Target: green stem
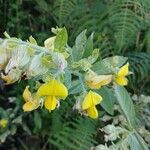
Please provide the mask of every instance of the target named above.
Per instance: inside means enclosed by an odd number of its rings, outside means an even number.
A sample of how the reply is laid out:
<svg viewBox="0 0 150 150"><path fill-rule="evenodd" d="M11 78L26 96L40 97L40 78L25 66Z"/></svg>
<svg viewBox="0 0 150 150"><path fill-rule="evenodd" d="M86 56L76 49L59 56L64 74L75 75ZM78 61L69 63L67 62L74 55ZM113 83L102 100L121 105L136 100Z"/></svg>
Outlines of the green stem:
<svg viewBox="0 0 150 150"><path fill-rule="evenodd" d="M54 53L52 51L40 46L27 42L22 41L22 40L15 39L9 38L11 39L7 39L6 42L10 43L14 43L20 45L26 45L34 49L36 49L37 52L44 52L44 53L52 55Z"/></svg>

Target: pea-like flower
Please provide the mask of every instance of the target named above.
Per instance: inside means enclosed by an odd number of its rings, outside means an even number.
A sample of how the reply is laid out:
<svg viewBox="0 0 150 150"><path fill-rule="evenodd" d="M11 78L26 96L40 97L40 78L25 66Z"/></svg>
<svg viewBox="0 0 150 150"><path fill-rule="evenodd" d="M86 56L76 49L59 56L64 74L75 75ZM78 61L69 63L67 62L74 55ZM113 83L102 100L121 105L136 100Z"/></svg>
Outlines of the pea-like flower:
<svg viewBox="0 0 150 150"><path fill-rule="evenodd" d="M115 82L119 85L124 86L128 84L128 79L126 77L129 73L129 63L126 63L125 65L120 68L116 76L115 77Z"/></svg>
<svg viewBox="0 0 150 150"><path fill-rule="evenodd" d="M59 99L65 99L68 95L68 91L64 84L63 84L60 82L54 79L52 80L51 81L40 86L37 92L37 95L40 97L44 97L45 99L44 104L46 109L48 109L50 111L54 110L56 107Z"/></svg>
<svg viewBox="0 0 150 150"><path fill-rule="evenodd" d="M25 104L23 106L23 110L26 111L31 111L37 109L40 105L40 103L37 96L36 95L32 95L30 91L29 90L29 86L26 86L26 87L23 93L23 97L25 101Z"/></svg>
<svg viewBox="0 0 150 150"><path fill-rule="evenodd" d="M98 118L98 112L96 108L96 105L100 104L102 100L102 97L98 94L92 91L89 91L85 97L82 103L82 109L86 112L88 116L94 119Z"/></svg>
<svg viewBox="0 0 150 150"><path fill-rule="evenodd" d="M110 83L112 79L112 75L98 75L94 72L91 70L90 71L89 70L85 76L85 79L88 86L92 89L98 89L105 85L109 84Z"/></svg>

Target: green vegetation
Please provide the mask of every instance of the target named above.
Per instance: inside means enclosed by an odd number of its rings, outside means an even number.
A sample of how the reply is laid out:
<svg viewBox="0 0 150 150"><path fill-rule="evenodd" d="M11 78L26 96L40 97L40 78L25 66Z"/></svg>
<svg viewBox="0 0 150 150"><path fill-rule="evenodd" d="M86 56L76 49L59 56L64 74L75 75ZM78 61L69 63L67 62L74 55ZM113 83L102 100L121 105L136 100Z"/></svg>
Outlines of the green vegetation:
<svg viewBox="0 0 150 150"><path fill-rule="evenodd" d="M8 149L17 150L21 149L30 150L133 150L148 150L150 147L150 90L149 86L150 82L150 0L52 0L0 0L0 71L1 75L0 80L0 149ZM50 81L53 77L62 82L68 90L68 96L65 101L61 100L59 108L50 112L45 109L39 109L29 112L24 112L22 108L25 102L22 95L26 86L29 85L31 93L34 95L42 84ZM90 89L103 97L103 101L99 105L95 104L100 116L96 119L86 116L80 105L81 102ZM116 81L119 70L129 61L129 73L122 75L122 81L126 76L129 80L128 85L124 87L119 85ZM14 57L13 52L20 50L24 50L17 56L19 63L15 66L6 64L1 67L2 58L6 56L10 55L7 61ZM92 89L91 78L93 82L107 81L108 83L101 83L101 88ZM11 84L5 86L5 81ZM47 39L52 36L55 39ZM9 79L3 78L8 75ZM40 98L40 105L43 103ZM32 59L36 59L35 63Z"/></svg>

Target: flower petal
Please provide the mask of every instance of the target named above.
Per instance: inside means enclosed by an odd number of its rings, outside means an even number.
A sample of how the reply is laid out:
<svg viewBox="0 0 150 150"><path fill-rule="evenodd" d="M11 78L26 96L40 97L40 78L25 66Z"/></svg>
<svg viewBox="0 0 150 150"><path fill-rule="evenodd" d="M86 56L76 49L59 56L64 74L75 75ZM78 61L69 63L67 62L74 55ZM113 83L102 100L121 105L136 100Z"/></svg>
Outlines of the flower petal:
<svg viewBox="0 0 150 150"><path fill-rule="evenodd" d="M128 84L128 79L124 77L117 77L116 76L115 81L118 85L124 86Z"/></svg>
<svg viewBox="0 0 150 150"><path fill-rule="evenodd" d="M118 76L122 76L123 77L128 75L129 73L129 63L126 63L125 65L121 67L117 75Z"/></svg>
<svg viewBox="0 0 150 150"><path fill-rule="evenodd" d="M93 118L94 119L98 118L98 112L95 106L94 107L90 107L90 108L86 110L89 117Z"/></svg>
<svg viewBox="0 0 150 150"><path fill-rule="evenodd" d="M39 105L37 105L33 102L27 101L29 102L27 102L23 105L23 109L25 112L30 111L37 109Z"/></svg>
<svg viewBox="0 0 150 150"><path fill-rule="evenodd" d="M27 102L32 100L32 96L30 91L29 90L29 86L26 86L26 87L23 93L23 97L26 102Z"/></svg>
<svg viewBox="0 0 150 150"><path fill-rule="evenodd" d="M54 79L50 82L48 83L46 83L42 85L41 86L38 90L37 93L37 95L42 96L49 96L47 95L55 96L61 98L66 98L68 94L68 90L67 89L64 85L65 84L63 84L58 81Z"/></svg>
<svg viewBox="0 0 150 150"><path fill-rule="evenodd" d="M90 91L89 91L87 95L85 97L82 104L82 109L84 110L94 106L98 104L102 101L102 97L98 94L94 92Z"/></svg>
<svg viewBox="0 0 150 150"><path fill-rule="evenodd" d="M112 75L98 75L94 77L88 81L87 82L88 86L92 89L97 89L102 88L100 87L106 85L110 83L112 79Z"/></svg>
<svg viewBox="0 0 150 150"><path fill-rule="evenodd" d="M45 100L45 104L44 104L47 110L48 109L50 111L55 109L56 108L57 100L55 96L48 96Z"/></svg>

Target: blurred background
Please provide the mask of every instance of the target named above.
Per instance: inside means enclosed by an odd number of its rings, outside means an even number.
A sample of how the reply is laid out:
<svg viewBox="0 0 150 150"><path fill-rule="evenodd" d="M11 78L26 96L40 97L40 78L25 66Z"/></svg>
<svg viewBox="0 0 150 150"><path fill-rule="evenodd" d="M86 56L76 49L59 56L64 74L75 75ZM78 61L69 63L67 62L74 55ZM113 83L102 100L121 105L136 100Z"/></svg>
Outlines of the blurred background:
<svg viewBox="0 0 150 150"><path fill-rule="evenodd" d="M94 32L94 46L100 49L101 58L116 55L122 55L128 57L130 64L130 69L133 73L129 78L130 81L128 87L128 91L139 96L142 94L146 95L150 95L150 87L149 89L150 81L150 0L0 0L0 38L4 37L3 33L6 31L12 36L26 40L31 35L36 39L39 45L43 45L44 40L52 35L51 30L52 27L66 27L69 35L69 45L73 44L76 36L85 29L87 29L87 36ZM58 138L52 135L47 139L48 136L44 127L49 128L49 132L53 129L54 133L64 125L64 121L62 121L63 116L57 115L59 114L56 110L51 116L45 115L47 112L38 113L41 111L25 115L20 112L22 112L21 108L16 107L16 99L23 99L21 97L22 90L25 86L27 82L23 81L18 85L16 83L17 88L15 90L13 86L3 87L2 81L0 81L1 87L0 99L1 97L0 106L0 111L1 115L11 117L12 125L8 131L0 138L4 143L0 145L0 149L18 149L17 146L21 149L38 149L38 147L43 150L47 148L55 149L60 144L54 141ZM81 128L86 128L81 125L90 121L79 117L77 125ZM94 140L103 143L103 139L97 135ZM74 134L72 130L64 127L64 131ZM95 125L91 121L87 128L91 128ZM48 126L48 119L54 120ZM149 130L150 125L146 123L145 127ZM19 100L17 102L17 106L22 105ZM95 131L88 130L90 135ZM44 119L41 120L41 114L46 121L42 122ZM148 105L145 110L149 110L150 106ZM148 111L146 116L150 115L150 111ZM66 120L71 120L67 115ZM7 140L6 139L7 135L11 135ZM6 99L9 99L10 103L7 103ZM17 95L17 98L14 98L13 95ZM67 110L71 108L66 106ZM34 84L31 81L30 84ZM12 109L7 109L11 107ZM57 116L55 121L56 114Z"/></svg>

